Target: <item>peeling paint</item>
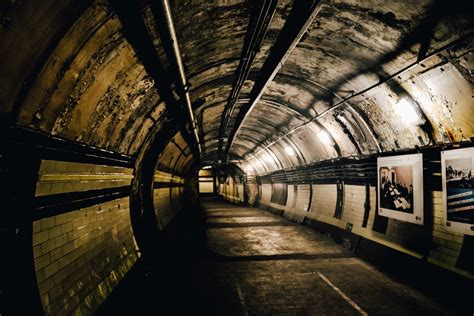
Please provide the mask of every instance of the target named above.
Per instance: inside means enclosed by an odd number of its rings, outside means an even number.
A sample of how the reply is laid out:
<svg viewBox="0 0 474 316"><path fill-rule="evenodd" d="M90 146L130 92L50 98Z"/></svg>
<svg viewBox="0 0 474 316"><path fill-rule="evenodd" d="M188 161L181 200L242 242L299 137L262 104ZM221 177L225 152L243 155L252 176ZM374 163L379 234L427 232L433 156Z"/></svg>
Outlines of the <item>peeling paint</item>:
<svg viewBox="0 0 474 316"><path fill-rule="evenodd" d="M469 39L439 54L384 84L356 97L328 115L308 123L314 117L324 112L340 101L374 84L416 61L420 54L426 54L472 31L472 20L458 8L449 8L443 13L434 1L426 0L415 2L387 2L382 5L374 1L328 0L263 95L243 127L230 153L234 157L247 155L302 124L308 124L290 136L309 162L330 159L337 156L337 152L319 144L314 132L323 127L330 132L342 156L379 152L378 146L386 151L469 140L474 134L472 119L473 41ZM51 53L19 112L18 121L62 137L79 140L88 144L118 152L136 154L154 126L167 111L150 78L121 32L121 23L105 1L95 1L74 24ZM232 90L253 3L246 1L174 1L171 8L187 77L190 83L190 94L206 158L215 159L218 146L218 133L222 112ZM249 102L251 92L260 78L262 67L293 8L294 1L278 1L278 7L239 96L236 108L229 121L229 128L233 128L240 108ZM170 67L150 9L146 4L142 7L141 14L158 55L166 67ZM420 118L416 124L408 124L397 112L397 103L405 95L416 103ZM12 20L7 36L26 33ZM285 139L274 148L282 148Z"/></svg>

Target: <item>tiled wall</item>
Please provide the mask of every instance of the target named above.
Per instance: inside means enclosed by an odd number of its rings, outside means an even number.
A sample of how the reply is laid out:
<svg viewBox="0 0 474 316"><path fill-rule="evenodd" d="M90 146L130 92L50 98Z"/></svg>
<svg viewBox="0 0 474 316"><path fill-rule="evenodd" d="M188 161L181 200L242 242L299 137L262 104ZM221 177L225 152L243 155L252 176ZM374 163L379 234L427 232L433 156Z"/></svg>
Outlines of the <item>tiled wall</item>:
<svg viewBox="0 0 474 316"><path fill-rule="evenodd" d="M432 234L432 240L434 245L429 255L429 260L440 265L447 267L453 267L458 258L459 252L463 244L464 236L460 234L446 231L443 222L443 209L442 192L438 191L434 191L432 195L433 200L434 222Z"/></svg>
<svg viewBox="0 0 474 316"><path fill-rule="evenodd" d="M353 224L354 225L362 227L364 216L364 205L366 200L365 195L366 197L365 187L358 185L345 185L344 200L344 204L343 215L342 220Z"/></svg>
<svg viewBox="0 0 474 316"><path fill-rule="evenodd" d="M183 207L183 191L184 179L178 176L162 171L156 171L154 179L155 183L160 183L162 186L166 184L166 187L155 188L153 192L153 197L155 209L155 212L159 228L162 229L167 226L176 215ZM171 183L179 186L171 187Z"/></svg>
<svg viewBox="0 0 474 316"><path fill-rule="evenodd" d="M334 214L336 206L337 189L335 184L323 184L319 185L313 185L313 194L311 207L309 216L314 215L320 215L320 216L332 218Z"/></svg>
<svg viewBox="0 0 474 316"><path fill-rule="evenodd" d="M220 183L219 186L219 194L225 198L223 199L225 199L231 202L238 203L243 203L244 199L244 185L241 183L236 183L234 179L230 176L225 179L226 180L224 184Z"/></svg>
<svg viewBox="0 0 474 316"><path fill-rule="evenodd" d="M125 186L130 185L133 170L128 168L80 163L49 160L42 160L39 176L36 188L36 196L43 196L53 194L91 190Z"/></svg>
<svg viewBox="0 0 474 316"><path fill-rule="evenodd" d="M67 314L71 313L90 314L101 304L135 262L139 255L133 235L130 218L129 197L122 197L105 202L65 212L58 211L56 215L42 218L33 222L33 248L38 287L46 314ZM35 195L43 197L49 195L90 190L129 186L132 178L132 169L70 162L44 160L41 165L39 178Z"/></svg>
<svg viewBox="0 0 474 316"><path fill-rule="evenodd" d="M270 205L272 191L271 186L271 184L262 184L261 187L261 194L260 198L259 203L265 205Z"/></svg>
<svg viewBox="0 0 474 316"><path fill-rule="evenodd" d="M189 146L179 131L160 154L154 176L154 182L153 199L156 217L159 229L164 229L183 208L184 179L181 175L186 173L186 169L192 164L187 164L192 158L192 154Z"/></svg>
<svg viewBox="0 0 474 316"><path fill-rule="evenodd" d="M445 231L443 223L443 209L441 191L433 191L431 195L431 201L425 201L426 205L433 205L431 217L434 222L431 230L421 225L417 225L389 218L385 232L378 232L373 230L374 226L376 207L376 188L372 186L344 184L342 219L334 218L337 201L337 184L312 184L312 196L310 194L309 185L288 185L287 205L279 205L271 202L272 189L269 183L259 185L261 194L257 202L258 207L278 209L282 211L284 216L292 220L301 222L305 217L337 227L344 230L349 229L354 233L375 242L420 259L425 258L432 263L473 279L473 273L457 265L464 239L463 235ZM369 199L367 225L363 227L367 190ZM233 198L228 196L230 191L227 191L226 199L232 202ZM311 201L309 211L305 211L310 203L310 195Z"/></svg>
<svg viewBox="0 0 474 316"><path fill-rule="evenodd" d="M175 214L170 201L170 188L161 188L159 189L154 189L153 196L154 200L155 212L158 223L160 229L162 229L174 218Z"/></svg>
<svg viewBox="0 0 474 316"><path fill-rule="evenodd" d="M285 208L284 216L290 219L301 223L308 214L307 213L310 201L310 185L288 185L288 199Z"/></svg>

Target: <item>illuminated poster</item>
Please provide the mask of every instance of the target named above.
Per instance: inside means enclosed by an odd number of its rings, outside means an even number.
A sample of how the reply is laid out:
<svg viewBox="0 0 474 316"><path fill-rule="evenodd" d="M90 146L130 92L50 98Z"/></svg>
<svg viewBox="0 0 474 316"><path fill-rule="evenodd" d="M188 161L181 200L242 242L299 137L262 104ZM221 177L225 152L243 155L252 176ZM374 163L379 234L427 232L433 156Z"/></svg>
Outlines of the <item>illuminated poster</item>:
<svg viewBox="0 0 474 316"><path fill-rule="evenodd" d="M442 174L443 192L444 214L446 229L452 231L467 234L474 235L474 194L472 173L474 169L474 148L459 149L446 151L441 153L442 161Z"/></svg>
<svg viewBox="0 0 474 316"><path fill-rule="evenodd" d="M407 155L387 157L380 157L377 159L378 179L378 211L379 215L397 219L422 225L423 223L423 165L422 154Z"/></svg>

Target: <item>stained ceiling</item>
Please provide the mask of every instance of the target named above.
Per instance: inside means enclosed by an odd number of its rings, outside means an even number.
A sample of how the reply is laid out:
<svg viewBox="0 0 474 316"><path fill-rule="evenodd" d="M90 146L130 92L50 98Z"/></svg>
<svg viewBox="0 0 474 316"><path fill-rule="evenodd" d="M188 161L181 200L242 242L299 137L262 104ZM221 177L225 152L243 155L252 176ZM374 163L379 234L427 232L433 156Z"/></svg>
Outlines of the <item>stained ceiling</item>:
<svg viewBox="0 0 474 316"><path fill-rule="evenodd" d="M167 32L165 1L143 1L133 4L102 0L90 1L71 0L58 2L45 1L10 1L2 4L0 10L0 111L18 124L89 145L133 156L138 155L146 139L171 120L175 126L183 149L189 146L197 149L195 138L199 140L203 165L233 160L248 161L258 173L329 159L471 140L474 135L473 116L473 6L462 1L357 1L347 0L305 1L273 0L251 1L228 0L206 1L168 1L180 59L173 55L173 41ZM192 121L186 107L186 94L189 98ZM183 67L184 81L180 80L179 62Z"/></svg>

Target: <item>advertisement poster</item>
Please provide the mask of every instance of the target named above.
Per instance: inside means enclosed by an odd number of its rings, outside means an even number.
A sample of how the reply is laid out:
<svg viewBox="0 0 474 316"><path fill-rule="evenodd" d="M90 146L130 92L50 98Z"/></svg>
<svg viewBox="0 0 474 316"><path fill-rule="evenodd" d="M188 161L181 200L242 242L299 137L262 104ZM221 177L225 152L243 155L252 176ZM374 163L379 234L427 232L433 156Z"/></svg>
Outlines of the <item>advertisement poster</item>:
<svg viewBox="0 0 474 316"><path fill-rule="evenodd" d="M446 151L442 152L442 175L443 193L444 213L445 225L447 230L465 234L474 235L474 194L472 173L474 169L474 148L465 148Z"/></svg>
<svg viewBox="0 0 474 316"><path fill-rule="evenodd" d="M387 157L381 157L377 159L378 177L378 211L379 215L397 219L422 225L423 223L423 163L422 154L407 155Z"/></svg>

